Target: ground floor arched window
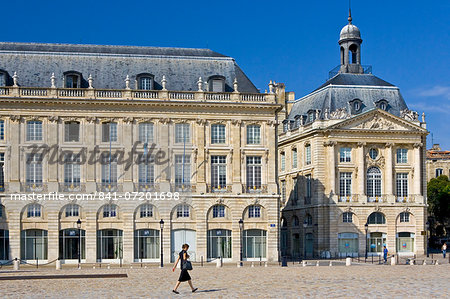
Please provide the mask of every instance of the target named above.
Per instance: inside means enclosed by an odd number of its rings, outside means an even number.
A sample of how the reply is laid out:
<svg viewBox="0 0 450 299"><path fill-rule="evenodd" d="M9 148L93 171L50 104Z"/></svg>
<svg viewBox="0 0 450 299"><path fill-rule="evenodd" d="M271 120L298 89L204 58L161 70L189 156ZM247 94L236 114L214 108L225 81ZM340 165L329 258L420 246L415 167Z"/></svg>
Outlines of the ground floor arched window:
<svg viewBox="0 0 450 299"><path fill-rule="evenodd" d="M97 230L97 259L101 261L104 259L123 259L123 231L115 229L106 229L102 230Z"/></svg>
<svg viewBox="0 0 450 299"><path fill-rule="evenodd" d="M7 230L0 230L0 260L9 260L9 231Z"/></svg>
<svg viewBox="0 0 450 299"><path fill-rule="evenodd" d="M219 257L226 258L232 258L232 247L231 230L221 229L214 229L212 230L208 230L207 235L207 255L208 259L221 258Z"/></svg>
<svg viewBox="0 0 450 299"><path fill-rule="evenodd" d="M404 232L399 232L397 235L397 241L396 239L397 247L397 252L414 252L414 243L415 235L414 233Z"/></svg>
<svg viewBox="0 0 450 299"><path fill-rule="evenodd" d="M188 244L189 246L188 252L191 261L197 261L196 252L196 231L187 229L175 229L177 230L172 230L171 235L171 241L172 263L176 260L179 254L182 249L182 244Z"/></svg>
<svg viewBox="0 0 450 299"><path fill-rule="evenodd" d="M159 230L147 229L141 229L135 230L134 239L134 256L137 261L143 260L154 259L158 259L160 256L160 234Z"/></svg>
<svg viewBox="0 0 450 299"><path fill-rule="evenodd" d="M358 234L356 233L339 233L338 236L338 246L339 254L342 256L353 256L358 254L359 249Z"/></svg>
<svg viewBox="0 0 450 299"><path fill-rule="evenodd" d="M59 257L64 260L69 259L78 259L79 247L80 251L81 259L85 259L85 230L74 229L66 229L60 230L59 235ZM81 232L81 239L80 236L80 230Z"/></svg>
<svg viewBox="0 0 450 299"><path fill-rule="evenodd" d="M243 235L243 258L248 259L255 259L266 258L266 250L267 244L266 231L257 229L250 229L248 230L244 230Z"/></svg>
<svg viewBox="0 0 450 299"><path fill-rule="evenodd" d="M385 233L377 232L371 232L368 237L369 238L368 247L369 245L368 251L372 253L381 253L383 252L383 248L386 244L386 235Z"/></svg>
<svg viewBox="0 0 450 299"><path fill-rule="evenodd" d="M48 243L47 230L33 229L29 229L21 231L21 259L26 260L35 260L37 259L42 260L46 260L47 258Z"/></svg>

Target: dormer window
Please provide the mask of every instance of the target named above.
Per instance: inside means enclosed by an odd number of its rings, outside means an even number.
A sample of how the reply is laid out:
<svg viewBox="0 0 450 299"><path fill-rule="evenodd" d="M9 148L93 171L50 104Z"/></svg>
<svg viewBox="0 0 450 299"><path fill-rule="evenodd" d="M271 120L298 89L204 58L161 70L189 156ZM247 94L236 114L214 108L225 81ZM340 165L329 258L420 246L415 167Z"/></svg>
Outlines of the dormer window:
<svg viewBox="0 0 450 299"><path fill-rule="evenodd" d="M77 72L66 72L64 75L64 87L67 88L81 88L81 74Z"/></svg>
<svg viewBox="0 0 450 299"><path fill-rule="evenodd" d="M361 100L359 99L353 99L353 100L349 102L351 108L352 114L356 114L361 112L362 111L362 107L363 105Z"/></svg>
<svg viewBox="0 0 450 299"><path fill-rule="evenodd" d="M315 117L315 111L313 110L309 110L307 113L307 121L308 123L312 123L314 121Z"/></svg>
<svg viewBox="0 0 450 299"><path fill-rule="evenodd" d="M154 88L154 76L150 74L141 74L137 75L137 84L138 84L137 88L141 90L153 90Z"/></svg>
<svg viewBox="0 0 450 299"><path fill-rule="evenodd" d="M0 86L6 86L6 75L5 73L0 71Z"/></svg>
<svg viewBox="0 0 450 299"><path fill-rule="evenodd" d="M225 92L225 77L221 76L210 76L208 80L208 85L209 91L214 92Z"/></svg>
<svg viewBox="0 0 450 299"><path fill-rule="evenodd" d="M375 103L377 108L382 109L380 110L388 111L389 106L387 101L383 99L380 100Z"/></svg>

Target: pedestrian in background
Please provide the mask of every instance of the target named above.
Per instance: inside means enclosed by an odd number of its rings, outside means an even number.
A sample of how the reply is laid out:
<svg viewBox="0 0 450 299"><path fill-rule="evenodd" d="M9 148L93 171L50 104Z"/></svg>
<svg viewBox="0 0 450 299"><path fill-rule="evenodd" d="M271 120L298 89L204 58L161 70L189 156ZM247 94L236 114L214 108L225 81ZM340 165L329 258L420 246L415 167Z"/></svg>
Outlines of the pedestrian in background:
<svg viewBox="0 0 450 299"><path fill-rule="evenodd" d="M174 271L177 266L177 265L180 260L181 272L179 278L176 284L174 289L172 291L176 294L180 294L177 290L181 282L187 281L192 291L193 292L197 291L198 288L194 288L192 284L191 278L188 272L188 270L192 270L192 266L190 262L191 261L188 261L189 256L187 252L189 245L187 244L183 244L182 246L182 250L181 250L177 259L173 267L172 271Z"/></svg>
<svg viewBox="0 0 450 299"><path fill-rule="evenodd" d="M443 258L446 258L447 245L445 241L444 244L443 243L441 250L442 248Z"/></svg>
<svg viewBox="0 0 450 299"><path fill-rule="evenodd" d="M388 250L386 246L387 245L384 245L383 254L384 258L384 262L387 263Z"/></svg>

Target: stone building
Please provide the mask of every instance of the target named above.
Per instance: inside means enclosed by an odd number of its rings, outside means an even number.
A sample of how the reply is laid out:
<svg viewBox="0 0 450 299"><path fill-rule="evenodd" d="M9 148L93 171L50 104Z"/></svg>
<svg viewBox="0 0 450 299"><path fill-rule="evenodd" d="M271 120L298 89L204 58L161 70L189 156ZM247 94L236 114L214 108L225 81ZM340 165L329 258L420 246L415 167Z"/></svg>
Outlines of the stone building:
<svg viewBox="0 0 450 299"><path fill-rule="evenodd" d="M191 259L195 261L208 261L221 257L226 261L238 261L242 244L244 260L260 259L271 261L278 259L278 241L279 199L275 174L277 114L282 105L278 104L271 82L268 93L260 93L232 58L206 49L15 43L0 43L0 156L1 160L0 231L0 261L18 258L33 263L37 258L41 263L59 259L66 263L77 262L79 248L82 262L157 262L163 256L165 262L173 261L184 242L189 244Z"/></svg>
<svg viewBox="0 0 450 299"><path fill-rule="evenodd" d="M450 177L450 151L442 150L439 144L433 144L433 147L427 151L427 156L426 165L427 175L428 181L439 176L444 175Z"/></svg>
<svg viewBox="0 0 450 299"><path fill-rule="evenodd" d="M349 16L349 23L340 31L340 65L330 72L330 78L313 92L297 100L287 102L286 118L283 122L283 131L278 138L279 164L279 182L281 190L282 219L281 224L281 255L296 259L301 257L363 255L376 255L381 253L385 244L391 253L408 254L424 254L425 239L423 235L426 209L426 174L425 170L427 129L424 114L420 121L417 112L409 110L398 88L372 74L371 67L361 65L361 32L352 22Z"/></svg>

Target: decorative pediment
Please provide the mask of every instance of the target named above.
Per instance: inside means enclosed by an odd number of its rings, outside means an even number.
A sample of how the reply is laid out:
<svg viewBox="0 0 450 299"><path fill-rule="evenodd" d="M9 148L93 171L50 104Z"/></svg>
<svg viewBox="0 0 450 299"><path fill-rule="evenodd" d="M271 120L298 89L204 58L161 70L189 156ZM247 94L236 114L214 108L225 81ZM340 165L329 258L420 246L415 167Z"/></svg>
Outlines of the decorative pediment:
<svg viewBox="0 0 450 299"><path fill-rule="evenodd" d="M401 118L384 111L377 109L378 110L373 110L345 120L339 123L332 126L331 128L349 130L360 130L383 131L424 131L426 130L412 123Z"/></svg>

